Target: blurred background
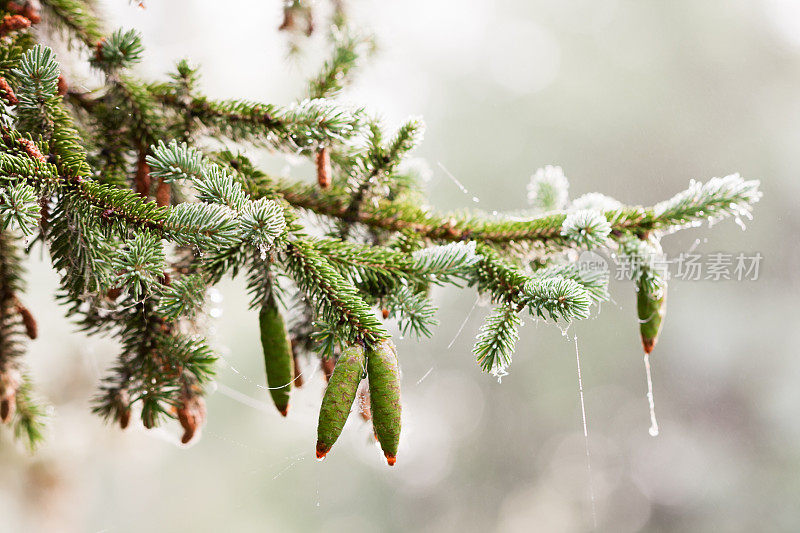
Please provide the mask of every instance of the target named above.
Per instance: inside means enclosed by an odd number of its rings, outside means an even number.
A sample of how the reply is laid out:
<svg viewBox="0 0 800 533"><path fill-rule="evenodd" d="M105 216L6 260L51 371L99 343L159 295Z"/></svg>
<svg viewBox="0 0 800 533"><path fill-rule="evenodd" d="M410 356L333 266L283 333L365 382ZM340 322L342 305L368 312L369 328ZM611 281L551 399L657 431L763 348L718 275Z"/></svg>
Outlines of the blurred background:
<svg viewBox="0 0 800 533"><path fill-rule="evenodd" d="M479 370L471 353L472 340L488 310L471 291L441 290L436 294L441 325L429 341L399 340L404 396L404 434L397 467L389 469L371 440L369 427L354 416L326 462L313 460L316 421L324 380L318 371L293 397L292 413L284 420L266 400L256 314L248 310L242 280L226 281L212 297L210 316L214 344L222 355L203 438L187 447L179 446L177 423L156 431L110 428L90 412L90 397L118 350L112 340L90 339L75 331L53 299L57 279L38 249L31 258L28 302L40 321L40 338L31 344L28 359L40 392L54 407L48 440L35 456L13 446L7 430L0 432L0 514L8 531L111 532L146 531L374 531L469 532L800 531L800 364L792 331L799 326L800 196L800 4L791 0L730 0L726 2L602 0L415 0L374 2L350 0L353 20L378 36L379 51L342 98L366 106L395 125L410 115L422 115L427 124L426 140L415 155L428 162L430 203L442 209L470 206L500 210L525 208L525 184L538 166L560 164L571 181L571 197L598 190L626 203L649 205L684 189L690 180L737 173L762 180L764 197L745 233L731 221L666 237L662 242L670 256L689 250L764 255L758 281L673 281L664 331L652 358L659 437L650 437L645 378L631 283L612 282L612 298L596 319L573 325L567 338L557 328L526 321L509 375L500 383ZM285 104L297 98L327 52L321 35L287 62L286 36L276 31L281 19L280 1L147 0L145 11L122 0L99 2L113 26L138 27L148 48L139 74L159 79L183 56L203 66L203 89L213 97L244 97ZM578 335L588 425L591 473L587 469L572 334ZM268 170L311 179L311 168L253 152ZM442 169L448 169L469 191L464 195Z"/></svg>

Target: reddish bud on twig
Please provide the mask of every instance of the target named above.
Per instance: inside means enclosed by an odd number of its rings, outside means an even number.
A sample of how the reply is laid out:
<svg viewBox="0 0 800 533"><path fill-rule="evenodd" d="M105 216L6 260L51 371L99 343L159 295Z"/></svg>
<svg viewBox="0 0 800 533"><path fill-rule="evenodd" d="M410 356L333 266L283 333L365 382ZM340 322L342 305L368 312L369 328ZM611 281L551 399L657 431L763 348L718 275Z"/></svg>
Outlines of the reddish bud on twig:
<svg viewBox="0 0 800 533"><path fill-rule="evenodd" d="M19 102L13 90L8 83L4 77L0 77L0 96L10 105L15 105Z"/></svg>
<svg viewBox="0 0 800 533"><path fill-rule="evenodd" d="M328 358L324 356L321 360L321 366L327 383L329 381L332 374L334 370L335 365L335 361L333 357Z"/></svg>
<svg viewBox="0 0 800 533"><path fill-rule="evenodd" d="M103 50L104 44L106 40L107 39L103 38L97 42L95 46L95 56L98 61L102 61L103 59Z"/></svg>
<svg viewBox="0 0 800 533"><path fill-rule="evenodd" d="M38 334L38 325L31 312L25 306L18 302L16 305L16 310L20 315L28 337L33 340L37 338Z"/></svg>
<svg viewBox="0 0 800 533"><path fill-rule="evenodd" d="M16 405L16 394L21 384L21 374L16 368L10 368L0 375L0 421L6 423L10 421L13 415Z"/></svg>
<svg viewBox="0 0 800 533"><path fill-rule="evenodd" d="M129 425L131 417L131 412L129 398L127 391L123 389L119 391L117 400L118 404L118 421L121 429L126 429Z"/></svg>
<svg viewBox="0 0 800 533"><path fill-rule="evenodd" d="M183 396L181 405L177 409L178 420L185 431L180 441L184 444L190 442L197 432L200 427L204 424L206 416L206 410L205 403L202 397L197 394L190 393Z"/></svg>
<svg viewBox="0 0 800 533"><path fill-rule="evenodd" d="M114 301L120 296L121 292L121 288L116 287L118 288L112 288L107 291L106 296L106 297L112 301Z"/></svg>
<svg viewBox="0 0 800 533"><path fill-rule="evenodd" d="M19 143L22 148L28 156L39 161L43 163L47 163L47 159L43 156L35 142L31 140L27 139L19 139Z"/></svg>
<svg viewBox="0 0 800 533"><path fill-rule="evenodd" d="M4 16L1 24L0 22L0 36L4 36L11 32L16 31L30 27L31 21L27 18L19 14L9 15Z"/></svg>
<svg viewBox="0 0 800 533"><path fill-rule="evenodd" d="M140 148L137 160L137 165L135 181L136 192L144 198L148 198L150 191L150 181L149 166L146 161L146 149Z"/></svg>
<svg viewBox="0 0 800 533"><path fill-rule="evenodd" d="M294 352L295 345L295 341L292 339L293 356L294 374L295 378L293 382L293 387L299 388L303 386L304 382L302 375L302 370L300 366L299 356Z"/></svg>
<svg viewBox="0 0 800 533"><path fill-rule="evenodd" d="M40 12L41 8L39 0L28 0L21 6L14 6L21 9L21 11L13 11L19 13L31 21L32 24L38 24L41 20ZM10 6L8 11L11 11Z"/></svg>
<svg viewBox="0 0 800 533"><path fill-rule="evenodd" d="M165 182L163 176L159 181L156 192L156 202L158 206L169 206L171 203L171 183Z"/></svg>
<svg viewBox="0 0 800 533"><path fill-rule="evenodd" d="M329 147L321 147L316 154L316 165L318 185L325 190L331 186L331 167L329 151Z"/></svg>
<svg viewBox="0 0 800 533"><path fill-rule="evenodd" d="M10 1L6 6L7 11L11 13L17 14L21 14L24 10L25 6L13 1Z"/></svg>
<svg viewBox="0 0 800 533"><path fill-rule="evenodd" d="M57 89L57 94L60 96L65 96L68 90L68 85L64 77L59 75Z"/></svg>

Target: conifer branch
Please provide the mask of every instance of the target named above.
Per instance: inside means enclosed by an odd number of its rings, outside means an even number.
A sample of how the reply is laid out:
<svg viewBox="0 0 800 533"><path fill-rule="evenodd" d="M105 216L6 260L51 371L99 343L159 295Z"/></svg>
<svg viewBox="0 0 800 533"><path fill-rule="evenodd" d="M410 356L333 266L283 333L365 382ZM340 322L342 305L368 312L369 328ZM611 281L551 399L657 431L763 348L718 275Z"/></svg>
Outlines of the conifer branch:
<svg viewBox="0 0 800 533"><path fill-rule="evenodd" d="M395 319L402 335L430 336L437 322L429 291L435 285L471 286L497 305L479 333L474 352L481 367L499 378L507 372L524 310L535 320L566 322L588 318L592 305L609 299L607 273L583 270L574 260L578 251L605 247L639 264L633 271L643 348L652 351L665 313L666 281L653 265L663 234L727 217L746 218L760 197L759 184L734 175L691 184L687 190L650 208L630 206L593 192L570 201L568 180L560 167L549 166L534 172L527 190L531 207L524 213L438 212L424 205L417 178L406 157L422 138L423 122L410 118L390 137L383 123L333 100L349 81L372 41L347 26L344 10L335 4L330 33L331 54L298 103L283 105L209 98L198 91L199 70L182 60L165 81L144 82L128 70L144 57L139 33L122 28L107 34L85 0L43 0L48 24L88 50L90 64L103 76L98 88L86 92L68 91L55 55L28 31L39 15L4 21L0 46L0 416L32 443L41 437L42 409L34 402L21 358L25 339L38 336L33 314L23 304L18 232L43 241L62 280L58 297L77 324L90 334L111 334L121 341L121 353L95 399L94 411L125 428L136 411L147 428L176 417L184 430L183 442L193 439L204 419L203 388L213 374L214 355L202 338L202 315L207 289L225 276L245 272L253 306L261 308L266 367L280 371L280 409L286 413L291 358L316 349L334 383L341 380L332 367L337 355L367 352L375 431L391 465L395 459L400 418L398 361L383 319ZM220 139L306 157L316 162L316 185L271 178L240 152L204 153L199 146L215 146ZM296 0L286 4L283 28L296 38L314 31L313 6ZM289 329L277 301L287 305ZM360 379L364 371L356 367L351 377ZM328 237L310 238L321 229Z"/></svg>

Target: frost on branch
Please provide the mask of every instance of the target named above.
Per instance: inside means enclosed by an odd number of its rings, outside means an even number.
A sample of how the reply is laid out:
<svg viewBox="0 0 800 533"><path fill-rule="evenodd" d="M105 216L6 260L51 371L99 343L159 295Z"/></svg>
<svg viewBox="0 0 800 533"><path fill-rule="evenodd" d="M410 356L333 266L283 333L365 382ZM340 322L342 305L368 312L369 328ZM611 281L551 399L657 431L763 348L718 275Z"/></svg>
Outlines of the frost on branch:
<svg viewBox="0 0 800 533"><path fill-rule="evenodd" d="M540 212L544 212L560 210L566 207L568 200L568 195L569 183L563 172L562 167L547 165L546 167L538 169L532 177L527 187L529 203Z"/></svg>
<svg viewBox="0 0 800 533"><path fill-rule="evenodd" d="M258 310L267 386L278 410L284 415L298 384L293 368L299 357L321 362L331 380L320 419L321 454L327 453L347 420L354 392L367 372L373 427L389 463L394 464L400 436L400 364L415 351L398 356L390 338L394 328L419 340L436 334L436 304L440 286L477 291L496 308L479 331L473 352L481 368L499 378L507 372L523 319L563 324L589 318L592 306L609 299L607 273L583 270L576 260L584 249L608 249L640 263L634 272L643 347L652 350L665 315L666 282L652 265L663 233L727 216L748 217L759 198L758 183L731 176L697 184L654 207L627 206L599 193L587 193L569 203L569 185L560 166L538 169L527 186L531 209L522 216L462 210L446 214L426 204L419 173L409 169L408 155L421 142L425 124L415 117L392 129L368 111L336 101L370 47L370 38L350 27L345 12L335 8L328 34L331 54L298 97L285 103L211 99L200 91L200 69L181 60L163 80L140 80L129 68L146 57L139 33L123 28L107 34L84 0L44 0L46 22L31 34L28 23L6 28L0 49L0 418L33 443L41 437L42 410L34 400L23 363L24 337L36 338L35 311L23 306L22 238L45 245L61 281L58 296L68 316L89 334L110 334L119 341L120 351L94 399L94 412L125 429L137 417L147 429L177 419L187 443L199 434L206 415L202 396L213 375L216 356L205 340L208 289L228 275L245 277L252 307ZM88 60L99 76L88 90L64 77L53 50L34 41L53 31L66 35L77 60ZM278 178L259 168L246 152L256 147L276 158L307 158L312 173L296 179ZM298 39L324 21L310 2L288 3L284 28Z"/></svg>

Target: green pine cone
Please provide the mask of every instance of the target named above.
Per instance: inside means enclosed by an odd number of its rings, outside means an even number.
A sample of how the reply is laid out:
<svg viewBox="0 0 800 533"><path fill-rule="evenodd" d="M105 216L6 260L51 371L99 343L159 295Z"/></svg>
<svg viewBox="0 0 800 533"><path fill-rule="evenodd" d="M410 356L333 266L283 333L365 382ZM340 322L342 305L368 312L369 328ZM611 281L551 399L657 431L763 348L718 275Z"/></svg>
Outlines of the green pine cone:
<svg viewBox="0 0 800 533"><path fill-rule="evenodd" d="M259 316L262 347L263 351L269 391L275 405L283 416L287 415L294 368L292 351L285 323L274 299L270 298L262 307Z"/></svg>
<svg viewBox="0 0 800 533"><path fill-rule="evenodd" d="M316 455L318 459L323 459L338 438L342 431L348 417L365 369L365 350L361 344L355 344L345 349L337 361L329 381L323 398L319 416Z"/></svg>
<svg viewBox="0 0 800 533"><path fill-rule="evenodd" d="M391 340L386 340L373 350L369 351L367 355L367 367L371 397L370 401L374 431L388 462L390 466L395 464L401 428L400 378L396 350Z"/></svg>
<svg viewBox="0 0 800 533"><path fill-rule="evenodd" d="M637 308L640 325L640 332L643 348L646 354L651 353L657 341L662 325L666 310L666 303L667 287L666 282L663 282L660 295L654 295L647 291L644 284L639 284L637 295Z"/></svg>

